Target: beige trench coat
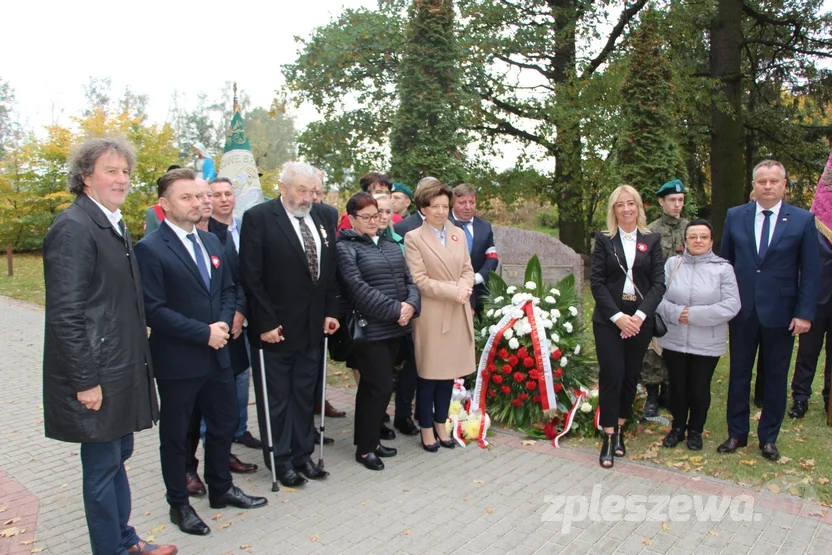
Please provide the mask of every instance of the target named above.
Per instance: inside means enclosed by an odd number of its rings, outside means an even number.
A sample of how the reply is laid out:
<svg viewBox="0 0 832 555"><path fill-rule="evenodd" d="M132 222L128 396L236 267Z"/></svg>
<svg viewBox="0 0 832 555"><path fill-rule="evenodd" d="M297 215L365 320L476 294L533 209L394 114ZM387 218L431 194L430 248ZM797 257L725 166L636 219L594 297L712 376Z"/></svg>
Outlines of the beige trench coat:
<svg viewBox="0 0 832 555"><path fill-rule="evenodd" d="M413 320L414 340L417 371L420 377L433 380L453 379L467 375L475 371L475 346L472 314L469 303L461 304L455 300L459 284L473 289L474 275L464 231L446 222L446 247L426 221L421 227L406 234L404 242L406 259L411 275L421 294L422 300L420 316Z"/></svg>

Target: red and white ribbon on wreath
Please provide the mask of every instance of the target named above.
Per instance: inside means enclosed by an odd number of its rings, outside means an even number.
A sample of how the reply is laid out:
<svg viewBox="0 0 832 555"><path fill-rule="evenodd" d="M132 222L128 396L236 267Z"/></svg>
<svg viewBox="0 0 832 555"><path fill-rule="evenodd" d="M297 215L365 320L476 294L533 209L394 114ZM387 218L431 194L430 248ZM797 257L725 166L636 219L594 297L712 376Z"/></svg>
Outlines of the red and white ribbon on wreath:
<svg viewBox="0 0 832 555"><path fill-rule="evenodd" d="M601 425L600 424L600 405L599 405L596 410L593 423L596 429L601 430L603 429Z"/></svg>
<svg viewBox="0 0 832 555"><path fill-rule="evenodd" d="M570 430L576 413L586 396L585 392L581 391L580 395L577 395L572 407L565 416L563 430L553 440L553 446L559 449L559 439L567 434Z"/></svg>
<svg viewBox="0 0 832 555"><path fill-rule="evenodd" d="M497 353L499 345L504 335L521 317L524 311L531 326L532 346L537 367L540 375L538 379L542 407L544 411L557 406L551 369L549 345L542 322L537 321L534 314L534 305L532 301L526 301L519 306L520 317L516 309L504 315L496 325L495 330L488 338L482 352L478 365L476 383L472 399L469 415L481 410L480 430L478 434L478 442L481 448L487 447L488 443L484 437L487 430L485 414L487 392L490 381L490 373L485 370L493 363Z"/></svg>

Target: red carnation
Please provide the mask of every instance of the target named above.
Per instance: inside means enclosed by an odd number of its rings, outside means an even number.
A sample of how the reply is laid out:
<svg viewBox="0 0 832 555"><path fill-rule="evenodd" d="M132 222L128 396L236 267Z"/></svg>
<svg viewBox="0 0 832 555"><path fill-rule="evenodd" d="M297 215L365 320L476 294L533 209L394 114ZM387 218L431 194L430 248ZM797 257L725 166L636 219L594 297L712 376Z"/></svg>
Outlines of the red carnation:
<svg viewBox="0 0 832 555"><path fill-rule="evenodd" d="M561 358L562 354L561 350L558 347L552 354L552 358L556 358L557 359Z"/></svg>
<svg viewBox="0 0 832 555"><path fill-rule="evenodd" d="M507 349L503 348L502 350L501 348L498 354L501 359L506 360L508 359L509 355Z"/></svg>
<svg viewBox="0 0 832 555"><path fill-rule="evenodd" d="M528 372L528 375L531 380L532 379L536 380L540 379L540 374L538 370L537 369L533 369Z"/></svg>
<svg viewBox="0 0 832 555"><path fill-rule="evenodd" d="M536 389L538 385L536 381L527 381L525 385L528 390L532 391Z"/></svg>
<svg viewBox="0 0 832 555"><path fill-rule="evenodd" d="M502 375L498 374L496 374L492 376L491 379L495 384L501 384L503 381L503 379Z"/></svg>
<svg viewBox="0 0 832 555"><path fill-rule="evenodd" d="M554 439L557 434L554 426L553 423L545 424L544 431L547 439Z"/></svg>
<svg viewBox="0 0 832 555"><path fill-rule="evenodd" d="M513 377L516 382L520 382L524 381L526 376L521 372L514 372Z"/></svg>
<svg viewBox="0 0 832 555"><path fill-rule="evenodd" d="M487 370L491 372L495 372L497 369L497 368L496 364L492 363L489 363L487 366Z"/></svg>
<svg viewBox="0 0 832 555"><path fill-rule="evenodd" d="M514 399L511 401L513 406L518 407L522 406L523 402L521 400L517 399Z"/></svg>
<svg viewBox="0 0 832 555"><path fill-rule="evenodd" d="M536 395L532 397L532 401L535 403L540 403L541 401L541 397L538 395Z"/></svg>
<svg viewBox="0 0 832 555"><path fill-rule="evenodd" d="M512 370L512 368L510 365L506 364L504 364L501 369L504 374L510 374Z"/></svg>
<svg viewBox="0 0 832 555"><path fill-rule="evenodd" d="M521 346L518 350L516 355L522 359L524 359L528 356L528 352L525 347Z"/></svg>
<svg viewBox="0 0 832 555"><path fill-rule="evenodd" d="M529 395L525 393L522 393L518 395L518 399L519 399L522 401L526 401L529 397Z"/></svg>
<svg viewBox="0 0 832 555"><path fill-rule="evenodd" d="M509 386L505 385L503 385L501 389L504 394L509 394L511 393L511 389Z"/></svg>
<svg viewBox="0 0 832 555"><path fill-rule="evenodd" d="M513 355L511 355L508 360L509 364L512 366L517 366L519 362L519 360L517 356Z"/></svg>
<svg viewBox="0 0 832 555"><path fill-rule="evenodd" d="M493 397L492 398L496 396L496 392L494 389L490 389L489 387L488 392L489 397Z"/></svg>
<svg viewBox="0 0 832 555"><path fill-rule="evenodd" d="M561 392L563 389L563 387L561 383L558 383L554 385L554 391L557 393Z"/></svg>
<svg viewBox="0 0 832 555"><path fill-rule="evenodd" d="M534 360L530 357L525 357L523 361L524 366L527 368L532 368L535 364Z"/></svg>
<svg viewBox="0 0 832 555"><path fill-rule="evenodd" d="M562 377L563 373L562 369L561 368L557 368L553 374L555 379L559 379Z"/></svg>

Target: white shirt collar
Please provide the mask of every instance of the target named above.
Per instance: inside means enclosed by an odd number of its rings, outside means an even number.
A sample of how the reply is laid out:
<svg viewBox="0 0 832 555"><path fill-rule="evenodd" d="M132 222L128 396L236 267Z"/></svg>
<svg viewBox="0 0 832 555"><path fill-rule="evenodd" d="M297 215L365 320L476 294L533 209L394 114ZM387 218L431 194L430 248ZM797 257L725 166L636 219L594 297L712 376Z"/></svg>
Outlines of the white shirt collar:
<svg viewBox="0 0 832 555"><path fill-rule="evenodd" d="M622 241L629 240L625 238L627 235L631 236L630 242L631 241L636 241L637 239L638 228L637 228L630 233L625 232L622 228L619 227L618 230Z"/></svg>
<svg viewBox="0 0 832 555"><path fill-rule="evenodd" d="M452 212L453 216L455 220L461 223L464 223L464 225L472 224L473 222L473 217L469 220L463 220L457 216L455 212Z"/></svg>
<svg viewBox="0 0 832 555"><path fill-rule="evenodd" d="M189 232L174 224L167 218L163 221L174 231L181 241L190 241L186 236L190 233L194 234L198 237L197 229L194 225L193 231Z"/></svg>
<svg viewBox="0 0 832 555"><path fill-rule="evenodd" d="M93 198L91 196L87 195L102 211L108 219L113 226L117 229L119 228L118 224L122 219L122 214L119 208L114 211L111 211L104 206Z"/></svg>
<svg viewBox="0 0 832 555"><path fill-rule="evenodd" d="M772 222L776 219L782 206L782 200L777 202L774 206L768 209L772 212L771 218L772 216ZM759 217L761 213L765 210L759 203L755 203L755 217Z"/></svg>

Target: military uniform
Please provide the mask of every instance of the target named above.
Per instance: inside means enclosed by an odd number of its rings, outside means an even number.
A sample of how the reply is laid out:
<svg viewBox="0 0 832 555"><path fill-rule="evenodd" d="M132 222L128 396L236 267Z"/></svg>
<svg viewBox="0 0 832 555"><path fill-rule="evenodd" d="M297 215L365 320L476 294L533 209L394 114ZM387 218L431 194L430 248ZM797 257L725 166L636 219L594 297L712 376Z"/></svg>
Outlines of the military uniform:
<svg viewBox="0 0 832 555"><path fill-rule="evenodd" d="M661 234L661 244L664 260L683 253L685 248L685 230L689 222L683 218L677 218L664 213L661 217L650 223L647 228L652 232ZM651 346L646 353L643 364L640 381L648 390L648 398L656 396L659 385L665 384L659 401L662 405L667 406L667 401L666 397L669 392L669 381L667 369L661 356ZM681 181L673 180L663 185L657 193L657 197L663 197L668 194L685 193L684 187ZM645 403L645 413L652 412Z"/></svg>

